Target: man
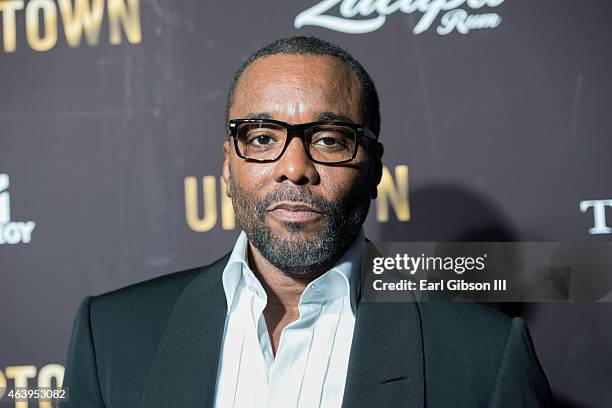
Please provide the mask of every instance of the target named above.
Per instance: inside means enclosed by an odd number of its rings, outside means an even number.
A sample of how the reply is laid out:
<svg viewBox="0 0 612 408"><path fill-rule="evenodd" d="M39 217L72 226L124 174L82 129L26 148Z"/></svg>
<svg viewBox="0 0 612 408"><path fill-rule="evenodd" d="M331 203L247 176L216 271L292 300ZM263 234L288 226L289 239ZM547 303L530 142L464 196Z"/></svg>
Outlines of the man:
<svg viewBox="0 0 612 408"><path fill-rule="evenodd" d="M228 137L224 144L223 175L242 230L232 252L211 265L158 278L85 300L77 314L64 381L73 407L487 407L533 407L550 405L550 390L538 362L524 323L475 304L360 302L359 264L364 241L362 226L381 177L382 145L377 141L380 125L377 94L371 79L359 63L342 49L313 37L293 37L273 42L252 55L236 74L227 102Z"/></svg>

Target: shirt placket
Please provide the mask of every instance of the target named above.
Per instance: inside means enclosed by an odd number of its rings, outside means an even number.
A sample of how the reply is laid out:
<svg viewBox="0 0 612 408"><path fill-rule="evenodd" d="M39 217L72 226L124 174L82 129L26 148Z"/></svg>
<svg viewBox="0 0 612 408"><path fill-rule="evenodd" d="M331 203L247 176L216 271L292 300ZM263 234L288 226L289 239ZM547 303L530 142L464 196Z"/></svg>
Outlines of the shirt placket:
<svg viewBox="0 0 612 408"><path fill-rule="evenodd" d="M338 298L327 302L323 307L314 329L311 349L313 349L308 357L308 365L305 374L299 404L300 408L315 408L319 407L323 398L325 384L330 364L334 356L334 349L337 345L336 341L336 337L340 323L340 319L345 298Z"/></svg>
<svg viewBox="0 0 612 408"><path fill-rule="evenodd" d="M245 323L245 352L243 352L242 364L245 369L244 374L248 373L248 378L241 378L239 382L242 387L236 399L235 407L247 407L264 408L269 388L269 380L266 374L266 365L260 345L258 337L258 328L260 319L263 319L263 311L267 302L267 297L261 285L249 277L245 278L246 288L244 293L248 300L244 303L246 307L244 325Z"/></svg>
<svg viewBox="0 0 612 408"><path fill-rule="evenodd" d="M311 349L313 332L311 327L305 328L290 328L286 327L282 333L280 342L271 372L268 400L266 406L272 408L278 408L297 407L301 389L308 360Z"/></svg>

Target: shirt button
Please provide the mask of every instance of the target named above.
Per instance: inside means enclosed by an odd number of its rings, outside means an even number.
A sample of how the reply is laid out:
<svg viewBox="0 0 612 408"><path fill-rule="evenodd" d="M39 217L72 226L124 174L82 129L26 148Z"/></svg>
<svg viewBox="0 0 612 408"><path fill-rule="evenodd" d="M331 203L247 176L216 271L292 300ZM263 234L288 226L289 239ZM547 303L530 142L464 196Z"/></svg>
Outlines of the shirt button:
<svg viewBox="0 0 612 408"><path fill-rule="evenodd" d="M252 286L250 286L248 287L249 291L251 291L253 293L257 294L257 292L258 292L256 287Z"/></svg>

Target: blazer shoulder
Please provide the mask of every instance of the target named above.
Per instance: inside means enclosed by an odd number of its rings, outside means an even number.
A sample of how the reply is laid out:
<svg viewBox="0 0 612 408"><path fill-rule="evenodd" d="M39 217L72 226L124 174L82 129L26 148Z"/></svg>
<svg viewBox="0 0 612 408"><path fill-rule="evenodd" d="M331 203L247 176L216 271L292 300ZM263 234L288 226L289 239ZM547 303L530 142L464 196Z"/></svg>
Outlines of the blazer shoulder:
<svg viewBox="0 0 612 408"><path fill-rule="evenodd" d="M189 269L164 275L98 295L91 298L91 315L99 319L110 318L115 319L119 316L130 317L145 317L151 315L158 315L163 311L169 312L185 287L197 276L204 273L221 273L229 258L229 253L208 265Z"/></svg>
<svg viewBox="0 0 612 408"><path fill-rule="evenodd" d="M419 307L424 328L436 332L443 332L457 339L463 338L468 339L480 338L486 340L498 340L505 341L511 327L513 319L509 316L503 313L489 307L474 303L444 302L431 302L427 303L421 303Z"/></svg>
<svg viewBox="0 0 612 408"><path fill-rule="evenodd" d="M205 282L204 287L198 286L198 290L205 292L207 285L218 282L216 275L220 277L229 257L225 256L212 264L169 274L132 285L96 296L86 298L82 303L76 318L67 366L68 384L80 393L78 397L91 402L97 395L104 396L105 403L115 398L124 399L120 406L138 406L144 387L148 371L153 361L161 339L176 305L182 294L196 278L201 277L200 282ZM206 319L206 316L193 316L194 319ZM83 403L76 406L94 406ZM117 405L109 402L108 407Z"/></svg>
<svg viewBox="0 0 612 408"><path fill-rule="evenodd" d="M487 306L471 303L453 303L431 302L419 304L424 347L427 381L429 385L428 402L430 406L487 406L503 356L508 353L507 346L517 331L527 330L521 318L512 318ZM449 392L448 384L454 384L452 388L453 392ZM463 400L466 404L455 402Z"/></svg>

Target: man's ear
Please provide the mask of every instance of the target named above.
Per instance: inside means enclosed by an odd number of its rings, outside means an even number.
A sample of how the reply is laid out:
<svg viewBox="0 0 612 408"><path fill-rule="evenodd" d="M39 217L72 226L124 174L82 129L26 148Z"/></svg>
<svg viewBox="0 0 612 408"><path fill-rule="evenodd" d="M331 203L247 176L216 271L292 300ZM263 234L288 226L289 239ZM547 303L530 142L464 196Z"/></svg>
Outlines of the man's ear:
<svg viewBox="0 0 612 408"><path fill-rule="evenodd" d="M225 183L225 192L228 197L231 197L231 193L229 185L229 171L230 173L229 166L230 145L229 139L224 142L223 146L224 156L224 161L222 167L222 178Z"/></svg>
<svg viewBox="0 0 612 408"><path fill-rule="evenodd" d="M382 162L382 156L384 151L384 147L380 142L376 141L371 150L372 152L372 159L371 178L372 182L370 195L372 200L377 198L377 187L381 180L382 176L382 171L383 167Z"/></svg>

